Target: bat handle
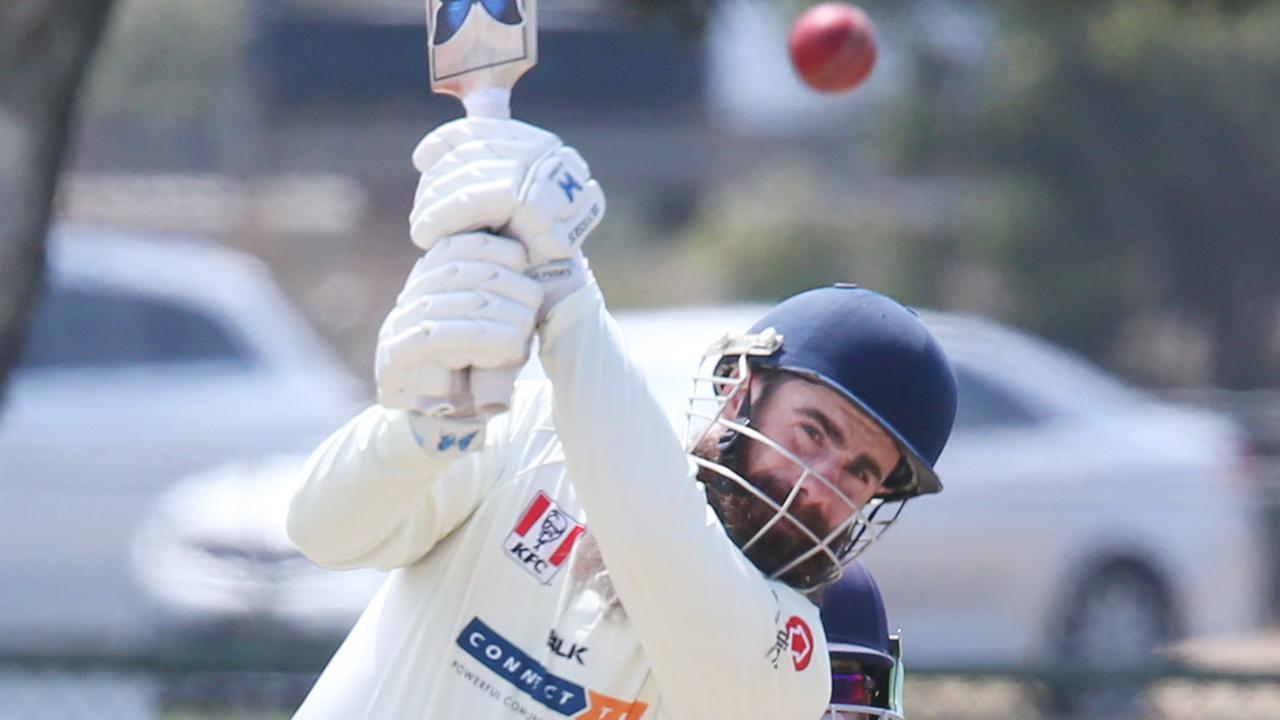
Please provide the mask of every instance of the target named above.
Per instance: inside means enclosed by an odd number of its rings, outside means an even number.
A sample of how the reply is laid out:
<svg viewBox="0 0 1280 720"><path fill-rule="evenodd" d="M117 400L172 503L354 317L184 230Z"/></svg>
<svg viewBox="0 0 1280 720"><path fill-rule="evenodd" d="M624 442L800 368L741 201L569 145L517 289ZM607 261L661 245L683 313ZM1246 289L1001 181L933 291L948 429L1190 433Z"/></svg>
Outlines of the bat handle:
<svg viewBox="0 0 1280 720"><path fill-rule="evenodd" d="M507 119L511 118L510 102L511 98L511 89L502 87L481 87L467 94L462 100L467 116L474 118Z"/></svg>
<svg viewBox="0 0 1280 720"><path fill-rule="evenodd" d="M518 366L509 368L489 369L471 368L469 374L470 393L474 408L478 414L489 416L508 410L513 386L520 369ZM502 87L481 87L467 94L462 101L468 118L511 119L510 105L511 89Z"/></svg>

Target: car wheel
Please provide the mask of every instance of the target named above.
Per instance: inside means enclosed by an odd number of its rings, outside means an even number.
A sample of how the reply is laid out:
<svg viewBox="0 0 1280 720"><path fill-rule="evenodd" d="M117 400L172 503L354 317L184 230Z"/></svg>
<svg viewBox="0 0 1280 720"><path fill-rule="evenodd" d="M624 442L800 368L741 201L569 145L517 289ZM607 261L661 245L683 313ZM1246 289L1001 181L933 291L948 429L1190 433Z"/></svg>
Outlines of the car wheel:
<svg viewBox="0 0 1280 720"><path fill-rule="evenodd" d="M1069 673L1082 673L1084 677L1080 682L1064 682L1051 685L1049 695L1051 709L1058 714L1073 717L1106 718L1128 718L1141 716L1144 683L1130 676L1152 671L1162 662L1157 652L1174 638L1173 614L1169 594L1150 570L1131 562L1110 563L1085 577L1062 616L1058 637L1059 665Z"/></svg>

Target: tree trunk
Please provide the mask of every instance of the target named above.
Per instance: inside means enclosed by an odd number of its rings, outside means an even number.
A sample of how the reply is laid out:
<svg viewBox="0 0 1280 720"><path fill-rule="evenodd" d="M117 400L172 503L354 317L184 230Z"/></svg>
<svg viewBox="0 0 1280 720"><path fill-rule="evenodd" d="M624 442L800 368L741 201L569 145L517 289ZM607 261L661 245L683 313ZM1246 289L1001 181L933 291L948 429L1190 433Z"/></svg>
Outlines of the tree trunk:
<svg viewBox="0 0 1280 720"><path fill-rule="evenodd" d="M6 0L0 4L0 408L4 398L5 379L20 347L26 319L42 278L45 261L45 244L59 170L63 161L81 79L106 24L113 0Z"/></svg>

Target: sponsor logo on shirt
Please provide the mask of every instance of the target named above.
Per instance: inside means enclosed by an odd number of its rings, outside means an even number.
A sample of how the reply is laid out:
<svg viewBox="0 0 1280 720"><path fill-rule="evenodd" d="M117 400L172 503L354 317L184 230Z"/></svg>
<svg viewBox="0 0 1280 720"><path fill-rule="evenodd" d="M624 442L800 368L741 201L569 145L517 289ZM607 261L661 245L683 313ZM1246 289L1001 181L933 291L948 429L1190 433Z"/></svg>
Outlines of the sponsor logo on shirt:
<svg viewBox="0 0 1280 720"><path fill-rule="evenodd" d="M462 631L457 640L458 646L471 657L541 705L560 715L578 720L641 720L648 707L646 703L622 700L597 693L567 679L558 677L491 628L478 618L474 618Z"/></svg>
<svg viewBox="0 0 1280 720"><path fill-rule="evenodd" d="M782 628L778 630L774 644L770 649L766 657L776 669L783 654L789 653L795 670L801 672L808 668L813 656L814 646L813 635L808 625L799 616L791 616Z"/></svg>
<svg viewBox="0 0 1280 720"><path fill-rule="evenodd" d="M578 540L585 531L585 525L577 522L543 492L539 491L522 514L504 544L506 552L514 561L544 584L548 584L564 565Z"/></svg>
<svg viewBox="0 0 1280 720"><path fill-rule="evenodd" d="M553 628L550 632L547 642L548 648L556 655L567 660L576 660L579 665L585 665L584 656L588 649L587 647L572 643L559 636Z"/></svg>

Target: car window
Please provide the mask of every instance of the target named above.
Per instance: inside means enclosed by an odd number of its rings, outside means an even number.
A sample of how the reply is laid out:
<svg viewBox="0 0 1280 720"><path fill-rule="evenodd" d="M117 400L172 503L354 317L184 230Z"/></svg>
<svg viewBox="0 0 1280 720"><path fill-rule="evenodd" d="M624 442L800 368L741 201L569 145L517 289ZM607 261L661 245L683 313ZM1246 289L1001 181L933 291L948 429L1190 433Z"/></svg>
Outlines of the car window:
<svg viewBox="0 0 1280 720"><path fill-rule="evenodd" d="M955 365L958 390L958 402L955 426L959 430L976 430L1034 425L1040 421L1040 413L1011 389L996 383L961 366Z"/></svg>
<svg viewBox="0 0 1280 720"><path fill-rule="evenodd" d="M220 322L195 308L155 297L115 289L63 287L55 286L46 290L36 306L19 361L19 367L40 368L124 367L141 364L169 364L199 362L224 362L247 368L252 364L252 356Z"/></svg>

